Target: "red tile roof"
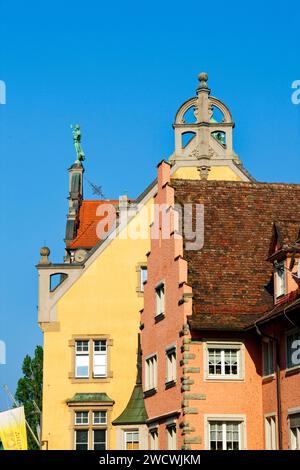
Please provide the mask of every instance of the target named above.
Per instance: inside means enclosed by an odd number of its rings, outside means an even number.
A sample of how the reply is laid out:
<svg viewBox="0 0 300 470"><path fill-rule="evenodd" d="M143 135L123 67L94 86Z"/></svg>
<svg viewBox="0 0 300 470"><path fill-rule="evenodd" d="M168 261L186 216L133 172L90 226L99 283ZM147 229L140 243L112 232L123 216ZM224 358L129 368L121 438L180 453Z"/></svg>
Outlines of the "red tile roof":
<svg viewBox="0 0 300 470"><path fill-rule="evenodd" d="M184 256L188 263L188 283L193 287L193 318L199 316L208 323L207 314L218 315L217 322L220 326L224 315L224 323L228 324L228 314L234 324L235 319L234 315L247 314L264 314L273 308L273 293L272 264L266 260L271 240L274 220L300 220L300 185L244 182L183 180L174 180L171 183L175 190L175 202L183 204L188 203L204 203L204 246L200 251L185 250ZM199 318L196 323L199 327Z"/></svg>
<svg viewBox="0 0 300 470"><path fill-rule="evenodd" d="M76 238L66 247L69 248L84 248L89 249L94 247L99 241L102 237L99 238L97 235L97 225L100 221L104 219L105 214L100 216L96 215L97 210L99 206L106 204L113 204L115 207L118 206L119 200L84 200L80 208L79 213L79 225ZM106 234L112 226L113 221L112 219L104 228Z"/></svg>

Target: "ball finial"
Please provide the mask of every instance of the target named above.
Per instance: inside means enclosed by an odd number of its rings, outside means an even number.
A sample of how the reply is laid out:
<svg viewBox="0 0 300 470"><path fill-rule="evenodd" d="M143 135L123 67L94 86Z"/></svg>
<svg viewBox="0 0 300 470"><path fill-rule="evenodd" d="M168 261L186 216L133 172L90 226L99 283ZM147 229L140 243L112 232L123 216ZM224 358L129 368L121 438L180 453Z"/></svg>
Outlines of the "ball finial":
<svg viewBox="0 0 300 470"><path fill-rule="evenodd" d="M50 252L50 249L49 248L44 246L45 247L41 247L40 251L40 255L43 256L49 256Z"/></svg>
<svg viewBox="0 0 300 470"><path fill-rule="evenodd" d="M44 246L42 248L41 246L40 252L41 258L39 264L50 264L48 257L50 254L50 249L48 247Z"/></svg>
<svg viewBox="0 0 300 470"><path fill-rule="evenodd" d="M206 83L208 79L208 74L204 72L201 72L198 76L198 78L200 82L200 84L198 88L208 88L207 83Z"/></svg>

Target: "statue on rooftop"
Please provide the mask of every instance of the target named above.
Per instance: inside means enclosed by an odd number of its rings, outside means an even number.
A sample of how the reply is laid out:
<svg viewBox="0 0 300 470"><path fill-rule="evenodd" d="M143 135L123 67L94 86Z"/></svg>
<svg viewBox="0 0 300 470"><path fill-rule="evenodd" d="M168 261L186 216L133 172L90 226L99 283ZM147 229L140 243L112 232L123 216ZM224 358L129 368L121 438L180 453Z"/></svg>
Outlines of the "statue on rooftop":
<svg viewBox="0 0 300 470"><path fill-rule="evenodd" d="M73 135L73 139L76 152L77 156L77 158L76 162L81 162L85 160L85 155L82 149L81 144L81 135L80 126L77 124L73 126L71 125Z"/></svg>

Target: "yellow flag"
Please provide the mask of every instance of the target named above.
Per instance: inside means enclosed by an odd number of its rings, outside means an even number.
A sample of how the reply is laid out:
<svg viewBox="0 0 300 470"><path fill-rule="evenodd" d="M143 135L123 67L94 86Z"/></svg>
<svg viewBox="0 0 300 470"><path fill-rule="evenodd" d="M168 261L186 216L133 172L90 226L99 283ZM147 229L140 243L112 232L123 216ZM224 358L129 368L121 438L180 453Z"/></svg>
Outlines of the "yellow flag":
<svg viewBox="0 0 300 470"><path fill-rule="evenodd" d="M25 421L24 406L16 408L4 412L0 412L0 438L3 444L4 450L27 450L27 441L26 426Z"/></svg>

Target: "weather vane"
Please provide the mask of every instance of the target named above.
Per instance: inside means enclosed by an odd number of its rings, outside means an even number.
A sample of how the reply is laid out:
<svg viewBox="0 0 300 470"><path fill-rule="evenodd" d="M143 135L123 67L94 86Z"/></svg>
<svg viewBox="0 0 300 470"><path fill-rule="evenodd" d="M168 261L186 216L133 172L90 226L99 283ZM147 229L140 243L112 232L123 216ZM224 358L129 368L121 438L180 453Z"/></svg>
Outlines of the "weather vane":
<svg viewBox="0 0 300 470"><path fill-rule="evenodd" d="M73 135L73 139L76 152L77 156L77 158L76 162L81 162L85 160L85 155L82 149L81 144L81 133L79 124L75 124L77 125L71 125Z"/></svg>
<svg viewBox="0 0 300 470"><path fill-rule="evenodd" d="M103 200L105 197L105 196L102 189L102 186L96 184L90 181L86 178L83 178L87 181L91 188L93 193L94 194L100 196Z"/></svg>

